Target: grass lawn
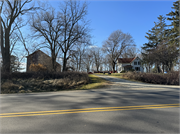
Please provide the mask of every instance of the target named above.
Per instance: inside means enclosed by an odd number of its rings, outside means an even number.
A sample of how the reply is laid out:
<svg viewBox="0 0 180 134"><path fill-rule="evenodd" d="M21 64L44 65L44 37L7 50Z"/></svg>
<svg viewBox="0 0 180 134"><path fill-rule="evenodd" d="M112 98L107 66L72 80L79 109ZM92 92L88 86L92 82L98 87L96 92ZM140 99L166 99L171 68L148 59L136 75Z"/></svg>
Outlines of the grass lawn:
<svg viewBox="0 0 180 134"><path fill-rule="evenodd" d="M90 79L90 83L86 85L80 86L82 87L77 87L76 90L77 90L80 89L78 90L87 89L92 89L101 88L107 86L111 84L112 83L108 81L99 77L92 74L90 74L88 75Z"/></svg>
<svg viewBox="0 0 180 134"><path fill-rule="evenodd" d="M99 73L97 73L97 75L101 75L104 76L105 75L114 77L119 78L125 79L123 77L123 75L125 73L111 73L110 75L106 73L105 74Z"/></svg>
<svg viewBox="0 0 180 134"><path fill-rule="evenodd" d="M167 72L167 74L159 73L141 73L143 74L138 73L134 73L128 72L130 73L112 73L110 74L96 73L96 75L107 76L123 79L135 82L146 83L156 84L169 85L179 85L179 72L173 72L168 74Z"/></svg>
<svg viewBox="0 0 180 134"><path fill-rule="evenodd" d="M113 77L127 80L136 82L140 82L144 83L142 81L138 81L133 79L129 79L128 77L122 77L124 76L122 75L126 73L112 73L110 75L106 73L107 74L97 73L97 75L103 75L101 76L105 75Z"/></svg>

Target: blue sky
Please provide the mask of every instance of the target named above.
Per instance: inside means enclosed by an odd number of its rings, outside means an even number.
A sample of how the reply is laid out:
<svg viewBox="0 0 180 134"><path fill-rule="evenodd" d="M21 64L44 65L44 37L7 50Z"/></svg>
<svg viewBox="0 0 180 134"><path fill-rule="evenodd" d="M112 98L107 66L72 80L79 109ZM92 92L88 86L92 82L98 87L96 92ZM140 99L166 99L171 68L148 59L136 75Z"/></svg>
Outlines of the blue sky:
<svg viewBox="0 0 180 134"><path fill-rule="evenodd" d="M95 1L88 1L89 5L88 6L88 12L87 19L91 21L90 26L91 30L92 28L91 34L93 37L93 42L97 42L94 44L100 47L102 46L102 42L107 39L112 32L116 30L122 30L122 32L131 34L138 48L140 48L143 44L148 42L149 41L145 38L146 32L152 28L157 20L157 17L160 15L166 16L172 9L171 8L176 0L162 1L163 0L151 1L147 1L143 0L135 1L131 0L131 1L99 1L93 0ZM49 1L51 5L55 8L58 8L59 2L62 2L60 1ZM169 24L168 20L166 24Z"/></svg>
<svg viewBox="0 0 180 134"><path fill-rule="evenodd" d="M149 41L145 38L146 32L152 28L157 20L157 17L160 15L166 16L172 9L171 8L176 0L164 0L166 1L158 0L154 0L150 1L142 0L137 1L133 0L129 0L123 1L119 0L113 1L93 0L88 1L89 5L88 6L88 12L87 19L90 20L90 28L92 29L91 34L93 36L92 41L95 42L95 45L101 47L103 42L107 39L112 32L118 30L122 30L122 32L131 34L135 42L135 43L139 49L143 44L148 42ZM59 7L60 2L64 2L61 0L49 0L50 5L56 9L60 8ZM26 29L22 31L31 31ZM167 21L167 25L171 22ZM23 63L26 64L26 61Z"/></svg>

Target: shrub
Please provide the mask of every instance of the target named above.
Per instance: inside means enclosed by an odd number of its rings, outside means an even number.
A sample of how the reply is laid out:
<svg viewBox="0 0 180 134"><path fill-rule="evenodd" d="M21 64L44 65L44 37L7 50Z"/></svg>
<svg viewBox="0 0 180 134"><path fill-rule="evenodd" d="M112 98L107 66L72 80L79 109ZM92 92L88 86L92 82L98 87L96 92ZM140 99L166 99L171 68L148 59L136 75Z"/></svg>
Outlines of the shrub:
<svg viewBox="0 0 180 134"><path fill-rule="evenodd" d="M1 89L2 93L19 92L17 91L23 90L19 88L20 86L25 87L26 90L39 91L50 91L55 89L56 90L61 90L70 89L82 84L86 84L90 82L90 81L89 77L87 73L75 72L61 72L57 73L53 72L43 72L39 73L31 72L24 72L20 73L3 73L2 76L1 83L2 87ZM8 79L12 79L13 80L8 80ZM39 80L37 79L40 78Z"/></svg>
<svg viewBox="0 0 180 134"><path fill-rule="evenodd" d="M133 69L128 70L131 72L132 72L136 71Z"/></svg>
<svg viewBox="0 0 180 134"><path fill-rule="evenodd" d="M127 71L124 70L119 73L125 73Z"/></svg>
<svg viewBox="0 0 180 134"><path fill-rule="evenodd" d="M134 72L129 72L125 74L124 73L123 77L129 77L127 78L132 79L145 82L149 83L158 84L173 85L179 85L179 72L171 72L167 74L158 74L148 73L144 73L138 72L140 73Z"/></svg>
<svg viewBox="0 0 180 134"><path fill-rule="evenodd" d="M83 79L88 81L89 78L87 73L73 72L21 72L7 73L3 73L2 71L1 76L1 80L8 79L14 79L12 78L19 79L27 79L31 78L38 79L36 78L43 79L61 79L65 78L69 77L68 78L76 80Z"/></svg>

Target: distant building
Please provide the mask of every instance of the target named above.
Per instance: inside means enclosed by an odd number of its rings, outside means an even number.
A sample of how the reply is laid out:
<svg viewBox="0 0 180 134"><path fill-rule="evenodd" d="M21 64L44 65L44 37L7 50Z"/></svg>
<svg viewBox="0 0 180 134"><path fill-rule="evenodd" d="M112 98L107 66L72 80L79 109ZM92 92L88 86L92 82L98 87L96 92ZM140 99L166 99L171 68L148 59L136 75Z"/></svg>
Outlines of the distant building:
<svg viewBox="0 0 180 134"><path fill-rule="evenodd" d="M40 64L44 65L47 69L49 71L53 71L52 64L52 58L40 50L38 50L26 57L27 59L26 72L30 71L29 68L31 64ZM56 66L57 66L56 70L57 72L61 72L61 66L60 64L56 62Z"/></svg>
<svg viewBox="0 0 180 134"><path fill-rule="evenodd" d="M124 70L124 71L128 71L133 69L138 72L143 72L144 71L141 63L142 60L138 57L134 57L136 58L118 58L117 63L117 72L119 73Z"/></svg>

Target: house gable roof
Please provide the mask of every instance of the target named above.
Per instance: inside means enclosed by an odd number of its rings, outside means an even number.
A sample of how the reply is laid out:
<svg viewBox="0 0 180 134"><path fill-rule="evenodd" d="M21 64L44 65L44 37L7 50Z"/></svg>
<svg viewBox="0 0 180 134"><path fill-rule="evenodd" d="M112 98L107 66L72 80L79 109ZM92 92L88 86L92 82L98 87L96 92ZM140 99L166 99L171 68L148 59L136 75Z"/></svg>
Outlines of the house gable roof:
<svg viewBox="0 0 180 134"><path fill-rule="evenodd" d="M31 54L25 57L27 58L37 53L41 53L45 55L50 58L51 58L51 57L40 50L38 50L36 51ZM61 66L61 63L60 65L57 61L56 64Z"/></svg>
<svg viewBox="0 0 180 134"><path fill-rule="evenodd" d="M118 63L130 63L134 61L136 59L142 60L138 57L134 57L136 58L118 58Z"/></svg>
<svg viewBox="0 0 180 134"><path fill-rule="evenodd" d="M37 50L31 54L25 57L29 57L37 53L42 53L46 55L50 58L51 58L51 57L40 50Z"/></svg>
<svg viewBox="0 0 180 134"><path fill-rule="evenodd" d="M118 58L118 63L131 63L134 59L135 61L136 57L134 58Z"/></svg>

